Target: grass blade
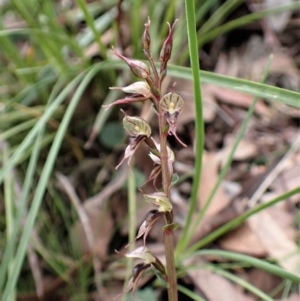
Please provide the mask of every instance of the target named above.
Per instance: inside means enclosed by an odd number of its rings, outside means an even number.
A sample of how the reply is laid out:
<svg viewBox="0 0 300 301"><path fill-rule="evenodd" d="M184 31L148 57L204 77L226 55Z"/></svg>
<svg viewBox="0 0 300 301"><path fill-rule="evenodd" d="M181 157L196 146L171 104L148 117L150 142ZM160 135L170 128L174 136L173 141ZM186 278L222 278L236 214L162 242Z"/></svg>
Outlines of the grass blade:
<svg viewBox="0 0 300 301"><path fill-rule="evenodd" d="M195 171L192 189L191 198L187 215L185 225L181 234L179 242L176 249L177 254L181 252L185 247L188 241L188 234L192 220L192 216L196 208L197 204L199 186L201 174L202 166L202 157L204 146L204 138L205 140L203 113L203 109L201 92L200 75L200 67L198 53L198 48L196 40L196 33L195 12L194 1L186 0L186 13L190 54L190 58L191 62L192 70L194 93L195 113L195 167Z"/></svg>
<svg viewBox="0 0 300 301"><path fill-rule="evenodd" d="M33 200L28 215L27 221L25 225L15 257L14 270L14 274L9 277L3 293L3 297L2 301L8 301L15 286L18 278L25 255L27 246L29 242L29 238L37 216L52 170L59 150L68 126L80 99L87 85L98 71L100 65L92 67L86 74L76 91L66 111L63 119L57 133L50 150L34 194ZM81 79L82 75L78 78ZM6 170L10 170L7 167Z"/></svg>

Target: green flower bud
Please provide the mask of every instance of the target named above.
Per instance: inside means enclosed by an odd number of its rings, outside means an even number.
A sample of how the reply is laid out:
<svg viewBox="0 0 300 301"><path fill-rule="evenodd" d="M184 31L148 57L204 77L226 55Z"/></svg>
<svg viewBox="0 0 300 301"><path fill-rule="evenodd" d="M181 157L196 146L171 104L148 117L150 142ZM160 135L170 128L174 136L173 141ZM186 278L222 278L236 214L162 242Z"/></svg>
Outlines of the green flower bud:
<svg viewBox="0 0 300 301"><path fill-rule="evenodd" d="M150 137L151 133L151 128L147 122L143 119L139 117L131 116L126 115L125 113L124 110L123 112L125 115L125 117L123 119L123 125L125 129L129 134L129 135L134 137L139 136L145 136Z"/></svg>
<svg viewBox="0 0 300 301"><path fill-rule="evenodd" d="M155 192L155 193L144 195L145 200L149 203L157 207L159 212L171 212L172 210L172 205L169 199L164 192Z"/></svg>

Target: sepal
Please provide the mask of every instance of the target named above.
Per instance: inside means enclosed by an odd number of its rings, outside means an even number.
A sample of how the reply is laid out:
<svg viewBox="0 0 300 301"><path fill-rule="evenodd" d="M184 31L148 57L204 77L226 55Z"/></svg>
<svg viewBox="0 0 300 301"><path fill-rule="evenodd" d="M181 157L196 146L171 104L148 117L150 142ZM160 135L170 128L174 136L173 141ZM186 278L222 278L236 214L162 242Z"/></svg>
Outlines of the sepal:
<svg viewBox="0 0 300 301"><path fill-rule="evenodd" d="M169 199L165 193L163 192L155 192L151 194L145 194L144 197L146 201L147 202L155 206L159 212L171 212L172 210L172 205Z"/></svg>
<svg viewBox="0 0 300 301"><path fill-rule="evenodd" d="M133 137L142 136L150 137L151 133L151 128L150 126L143 118L134 116L129 116L122 110L121 110L124 114L125 115L123 119L123 125L128 134Z"/></svg>
<svg viewBox="0 0 300 301"><path fill-rule="evenodd" d="M132 157L137 149L144 139L144 136L139 136L137 137L130 137L129 144L126 148L125 151L124 156L120 163L117 165L115 169L118 169L127 158L128 160L128 164L129 166L132 158Z"/></svg>
<svg viewBox="0 0 300 301"><path fill-rule="evenodd" d="M133 73L133 74L139 78L146 79L150 77L150 70L148 66L148 65L141 61L133 59L130 59L120 54L113 49L112 50L113 54L114 54L121 59L124 60L129 67Z"/></svg>
<svg viewBox="0 0 300 301"><path fill-rule="evenodd" d="M146 243L146 239L153 226L155 223L164 213L159 211L155 209L151 210L147 213L145 220L140 227L137 235L135 239L136 240L141 237L143 236L143 242L145 247ZM126 248L128 246L127 244Z"/></svg>
<svg viewBox="0 0 300 301"><path fill-rule="evenodd" d="M149 85L145 82L143 81L139 81L125 87L111 87L108 89L115 90L121 90L126 93L139 94L147 98L150 98L152 95Z"/></svg>

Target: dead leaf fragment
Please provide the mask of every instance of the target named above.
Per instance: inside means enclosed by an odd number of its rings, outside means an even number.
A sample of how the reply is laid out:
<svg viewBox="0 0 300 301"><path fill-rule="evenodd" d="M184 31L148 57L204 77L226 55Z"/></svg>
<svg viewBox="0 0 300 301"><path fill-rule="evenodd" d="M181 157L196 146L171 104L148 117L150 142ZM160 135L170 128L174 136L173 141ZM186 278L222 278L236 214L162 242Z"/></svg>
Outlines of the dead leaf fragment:
<svg viewBox="0 0 300 301"><path fill-rule="evenodd" d="M253 301L254 299L249 296L247 296L243 293L238 290L232 283L225 279L221 276L214 273L210 271L202 269L193 269L188 271L188 274L192 279L194 283L204 294L208 300L213 301L227 300L234 301Z"/></svg>
<svg viewBox="0 0 300 301"><path fill-rule="evenodd" d="M93 212L86 212L89 218L89 222L93 231L94 243L93 253L97 255L100 259L104 259L106 257L107 249L111 236L113 226L113 222L111 217L108 213L104 207L102 210L95 210L95 208ZM71 239L72 243L76 248L79 251L83 254L91 251L86 238L85 232L81 224L78 220L71 229Z"/></svg>
<svg viewBox="0 0 300 301"><path fill-rule="evenodd" d="M268 212L263 211L247 219L248 224L252 230L259 239L262 244L269 255L270 256L278 261L278 264L290 272L300 276L300 254L296 243L290 239L287 235L278 224L271 216Z"/></svg>
<svg viewBox="0 0 300 301"><path fill-rule="evenodd" d="M242 253L258 257L262 257L266 255L266 252L264 247L256 236L251 230L248 225L244 224L230 232L219 240L219 243L222 248L228 250Z"/></svg>
<svg viewBox="0 0 300 301"><path fill-rule="evenodd" d="M200 183L200 187L198 195L199 205L202 209L216 183L218 178L218 174L220 163L219 156L214 153L205 153L203 159L203 166ZM229 205L230 201L229 197L221 184L215 195L213 200L210 205L207 211L206 216L211 216L216 214Z"/></svg>

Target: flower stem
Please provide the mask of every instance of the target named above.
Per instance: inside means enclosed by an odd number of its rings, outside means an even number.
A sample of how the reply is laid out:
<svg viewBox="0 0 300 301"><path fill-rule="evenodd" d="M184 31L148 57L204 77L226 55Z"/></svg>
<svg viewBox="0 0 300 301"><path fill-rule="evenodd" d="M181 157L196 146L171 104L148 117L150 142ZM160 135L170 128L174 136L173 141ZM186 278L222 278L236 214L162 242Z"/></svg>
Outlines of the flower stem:
<svg viewBox="0 0 300 301"><path fill-rule="evenodd" d="M173 230L166 228L164 231L165 253L166 259L166 270L169 284L168 289L168 301L178 301L176 268L175 265L174 251ZM159 123L160 139L161 163L163 186L163 190L167 197L170 197L170 191L171 177L169 169L167 147L167 138L168 132L166 128L166 121L163 113L159 108ZM166 216L166 224L171 224L173 221L173 214L172 212Z"/></svg>

